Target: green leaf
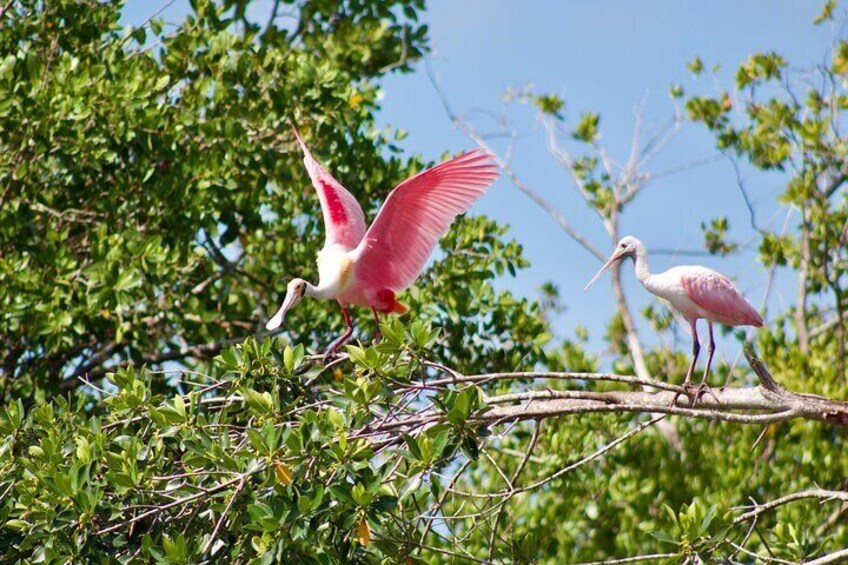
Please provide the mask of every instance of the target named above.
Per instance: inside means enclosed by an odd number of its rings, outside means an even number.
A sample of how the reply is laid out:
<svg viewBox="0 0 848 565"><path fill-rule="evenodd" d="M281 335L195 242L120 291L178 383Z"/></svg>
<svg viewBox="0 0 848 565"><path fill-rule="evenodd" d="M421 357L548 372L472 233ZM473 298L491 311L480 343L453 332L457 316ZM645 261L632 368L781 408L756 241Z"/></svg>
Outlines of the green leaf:
<svg viewBox="0 0 848 565"><path fill-rule="evenodd" d="M591 112L583 114L572 135L576 139L588 143L594 142L597 138L600 119L599 115Z"/></svg>
<svg viewBox="0 0 848 565"><path fill-rule="evenodd" d="M5 522L4 527L17 531L23 531L28 530L31 526L31 524L25 521L17 519L13 519Z"/></svg>
<svg viewBox="0 0 848 565"><path fill-rule="evenodd" d="M689 71L696 75L701 74L704 68L703 61L698 57L694 57L688 64L687 62L687 67Z"/></svg>
<svg viewBox="0 0 848 565"><path fill-rule="evenodd" d="M416 459L421 460L422 456L421 452L419 448L418 441L412 436L408 434L404 433L402 435L411 453Z"/></svg>
<svg viewBox="0 0 848 565"><path fill-rule="evenodd" d="M651 536L661 542L664 543L677 546L681 543L676 539L667 533L662 531L650 532Z"/></svg>
<svg viewBox="0 0 848 565"><path fill-rule="evenodd" d="M345 345L346 349L351 359L355 364L360 365L366 365L366 354L365 350L359 347L351 345Z"/></svg>

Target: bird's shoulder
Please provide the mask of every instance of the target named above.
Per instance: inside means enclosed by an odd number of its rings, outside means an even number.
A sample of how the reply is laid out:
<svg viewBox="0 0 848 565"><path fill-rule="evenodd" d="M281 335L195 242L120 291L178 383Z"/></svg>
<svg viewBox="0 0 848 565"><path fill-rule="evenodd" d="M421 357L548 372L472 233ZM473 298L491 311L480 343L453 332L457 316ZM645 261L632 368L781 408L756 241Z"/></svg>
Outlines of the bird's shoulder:
<svg viewBox="0 0 848 565"><path fill-rule="evenodd" d="M682 284L688 293L715 292L721 292L727 295L736 295L740 294L734 282L727 276L715 270L701 266L690 266L686 267L679 267L679 277Z"/></svg>
<svg viewBox="0 0 848 565"><path fill-rule="evenodd" d="M668 269L663 275L680 278L681 280L686 278L697 279L704 281L730 282L729 278L723 274L713 269L704 266L696 265L682 265Z"/></svg>
<svg viewBox="0 0 848 565"><path fill-rule="evenodd" d="M329 264L342 263L348 260L351 260L352 250L341 244L333 244L329 245L325 245L317 254L317 262L319 266L323 264Z"/></svg>

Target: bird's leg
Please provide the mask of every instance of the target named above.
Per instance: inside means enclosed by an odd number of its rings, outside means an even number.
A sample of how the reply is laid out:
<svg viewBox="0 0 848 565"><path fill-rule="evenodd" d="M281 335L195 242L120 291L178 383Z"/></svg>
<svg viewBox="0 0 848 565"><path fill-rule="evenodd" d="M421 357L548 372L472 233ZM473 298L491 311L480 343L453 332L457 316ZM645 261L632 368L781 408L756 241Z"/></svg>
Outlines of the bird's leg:
<svg viewBox="0 0 848 565"><path fill-rule="evenodd" d="M711 394L716 400L718 403L718 399L712 391L707 382L715 349L713 330L713 323L708 320L709 339L707 360L703 376L696 395L696 400L705 393Z"/></svg>
<svg viewBox="0 0 848 565"><path fill-rule="evenodd" d="M693 342L692 359L682 386L691 400L690 390L691 386L691 381L697 361L700 350L700 345L697 331L696 320L691 320L690 325ZM676 404L677 399L681 393L677 393L672 402L672 406ZM696 396L694 400L698 400Z"/></svg>
<svg viewBox="0 0 848 565"><path fill-rule="evenodd" d="M325 365L335 354L337 349L347 341L351 337L354 328L351 319L349 312L346 306L342 305L342 310L347 328L345 332L326 349L323 360Z"/></svg>
<svg viewBox="0 0 848 565"><path fill-rule="evenodd" d="M691 380L695 369L700 350L700 345L697 331L696 320L692 320L690 324L693 342L692 359L685 378L683 385L684 388L688 388L691 384Z"/></svg>
<svg viewBox="0 0 848 565"><path fill-rule="evenodd" d="M373 342L376 344L380 342L382 338L380 327L380 322L378 312L372 307L371 309L373 313L375 321L375 333Z"/></svg>

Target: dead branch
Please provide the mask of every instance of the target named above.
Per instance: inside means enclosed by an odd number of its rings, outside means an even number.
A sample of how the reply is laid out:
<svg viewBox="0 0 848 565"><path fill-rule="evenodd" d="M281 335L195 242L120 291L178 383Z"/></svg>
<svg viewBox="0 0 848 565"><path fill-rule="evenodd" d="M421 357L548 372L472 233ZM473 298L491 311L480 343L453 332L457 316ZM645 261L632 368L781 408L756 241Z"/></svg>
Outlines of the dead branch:
<svg viewBox="0 0 848 565"><path fill-rule="evenodd" d="M596 391L583 389L555 390L532 390L485 397L486 407L470 417L478 425L498 425L504 423L590 413L630 413L667 414L699 419L759 425L796 419L814 420L841 427L848 427L848 402L811 394L788 391L776 381L762 362L749 350L744 354L760 382L759 386L714 389L698 397L693 404L682 388L655 380L619 375L595 373L559 373L527 372L462 375L451 370L451 377L406 385L411 388L432 389L454 385L479 385L500 380L573 380L621 382L660 390ZM431 409L362 429L361 434L370 436L396 433L400 430L422 429L440 422L443 415Z"/></svg>
<svg viewBox="0 0 848 565"><path fill-rule="evenodd" d="M762 514L780 506L799 500L812 499L818 499L823 502L839 500L844 501L848 501L848 492L842 491L836 491L821 489L810 489L790 494L766 503L757 504L747 507L752 509L740 515L734 519L733 524L737 524L755 519Z"/></svg>
<svg viewBox="0 0 848 565"><path fill-rule="evenodd" d="M650 561L654 562L664 559L671 559L679 556L677 553L664 553L660 554L653 554L636 556L624 558L580 563L579 565L621 565L646 561Z"/></svg>
<svg viewBox="0 0 848 565"><path fill-rule="evenodd" d="M848 428L848 402L810 394L792 392L779 385L762 362L750 351L745 351L746 358L760 381L757 387L725 388L709 392L699 398L693 407L688 407L688 399L670 391L657 392L629 391L618 392L546 391L521 393L488 399L489 404L496 406L481 416L487 422L507 421L596 412L630 412L665 413L710 420L754 424L783 421L799 418L818 421ZM496 405L519 400L517 405L497 407Z"/></svg>
<svg viewBox="0 0 848 565"><path fill-rule="evenodd" d="M604 254L577 231L573 227L557 209L537 192L524 183L505 160L500 157L474 128L454 112L448 101L446 96L428 66L428 73L432 84L443 105L445 111L451 122L455 125L481 148L491 154L496 163L513 183L515 187L527 196L548 214L565 233L587 251L600 260L604 260Z"/></svg>

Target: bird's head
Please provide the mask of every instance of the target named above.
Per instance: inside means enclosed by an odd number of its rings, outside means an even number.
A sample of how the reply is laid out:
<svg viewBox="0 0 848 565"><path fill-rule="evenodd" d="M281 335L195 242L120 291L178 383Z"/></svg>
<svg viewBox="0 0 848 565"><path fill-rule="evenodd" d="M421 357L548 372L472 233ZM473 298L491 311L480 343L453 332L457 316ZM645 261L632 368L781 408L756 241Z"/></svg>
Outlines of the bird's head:
<svg viewBox="0 0 848 565"><path fill-rule="evenodd" d="M288 311L295 307L302 299L305 295L309 284L304 280L299 278L295 278L288 283L286 296L281 306L275 315L266 323L266 328L269 332L275 330L281 326Z"/></svg>
<svg viewBox="0 0 848 565"><path fill-rule="evenodd" d="M617 244L613 253L607 261L585 287L584 292L588 290L598 279L604 271L605 271L618 261L626 257L635 258L639 250L642 246L641 242L636 238L632 236L624 236Z"/></svg>

